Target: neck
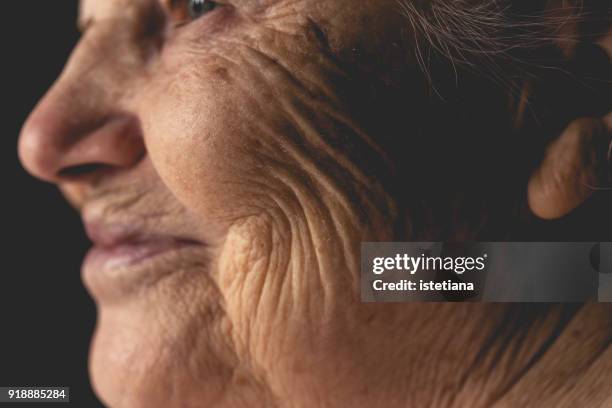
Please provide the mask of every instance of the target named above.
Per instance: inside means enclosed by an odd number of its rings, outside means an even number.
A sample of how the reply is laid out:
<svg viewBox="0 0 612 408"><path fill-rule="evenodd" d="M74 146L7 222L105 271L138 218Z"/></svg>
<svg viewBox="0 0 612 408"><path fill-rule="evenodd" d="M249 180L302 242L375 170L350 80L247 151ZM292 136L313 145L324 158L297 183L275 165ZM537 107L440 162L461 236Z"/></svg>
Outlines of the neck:
<svg viewBox="0 0 612 408"><path fill-rule="evenodd" d="M396 405L383 404L387 406L418 406L447 407L452 406L489 407L497 403L506 406L557 406L563 401L576 401L575 406L601 406L587 404L579 399L591 394L595 398L610 398L612 351L609 346L612 333L609 324L609 315L612 308L608 305L478 304L408 304L396 305L372 304L362 306L372 311L385 308L387 316L392 316L391 307L406 317L391 327L388 321L380 321L380 327L369 326L370 334L377 331L383 340L376 344L369 356L376 364L365 369L372 378L378 370L378 389L369 389L370 397L379 401L395 401Z"/></svg>

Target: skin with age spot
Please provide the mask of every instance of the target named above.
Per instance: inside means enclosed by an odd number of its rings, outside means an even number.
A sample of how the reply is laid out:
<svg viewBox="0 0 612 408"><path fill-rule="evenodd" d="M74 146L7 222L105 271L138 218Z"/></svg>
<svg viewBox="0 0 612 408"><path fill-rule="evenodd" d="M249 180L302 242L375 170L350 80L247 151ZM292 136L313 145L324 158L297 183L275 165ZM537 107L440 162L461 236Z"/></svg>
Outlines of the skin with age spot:
<svg viewBox="0 0 612 408"><path fill-rule="evenodd" d="M526 306L459 304L363 304L358 301L360 242L463 237L501 239L502 235L477 235L483 219L515 223L513 216L524 200L543 219L563 216L591 195L571 188L576 173L596 184L604 158L582 163L582 157L601 157L601 143L574 136L575 150L551 146L531 180L528 200L518 192L469 194L475 219L458 217L443 225L450 200L437 195L438 204L420 208L422 196L398 193L417 179L407 168L434 163L427 171L438 177L436 160L429 156L422 117L443 118L418 114L432 94L426 77L418 73L415 48L418 35L394 0L329 0L223 0L200 17L184 22L190 0L81 0L80 23L85 32L60 78L31 114L20 137L20 155L26 169L39 178L58 184L68 199L80 211L95 248L84 263L83 277L98 306L99 316L90 356L92 382L99 397L110 407L335 407L472 406L549 406L591 398L593 408L611 401L610 307ZM546 187L558 160L569 160L576 171L565 177L570 186ZM529 169L520 169L517 187L527 191ZM506 98L486 102L508 116ZM489 213L490 195L505 203ZM579 123L566 131L582 134ZM557 206L560 193L569 205ZM600 127L602 140L610 129ZM577 350L565 359L567 349Z"/></svg>

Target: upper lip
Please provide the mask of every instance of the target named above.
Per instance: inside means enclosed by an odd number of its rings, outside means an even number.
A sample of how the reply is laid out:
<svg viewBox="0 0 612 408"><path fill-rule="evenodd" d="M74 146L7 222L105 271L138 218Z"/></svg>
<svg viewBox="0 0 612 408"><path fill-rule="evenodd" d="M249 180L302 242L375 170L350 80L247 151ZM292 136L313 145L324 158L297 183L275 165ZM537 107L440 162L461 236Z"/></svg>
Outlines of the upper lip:
<svg viewBox="0 0 612 408"><path fill-rule="evenodd" d="M112 247L129 242L142 241L146 235L141 232L133 224L108 224L98 221L85 220L84 223L86 233L88 237L95 245L103 247Z"/></svg>
<svg viewBox="0 0 612 408"><path fill-rule="evenodd" d="M144 226L136 220L132 222L110 223L96 219L87 219L85 216L83 220L86 234L91 241L97 246L105 248L111 248L126 244L132 244L156 241L175 241L183 243L197 243L196 240L186 237L182 237L159 231L155 231Z"/></svg>

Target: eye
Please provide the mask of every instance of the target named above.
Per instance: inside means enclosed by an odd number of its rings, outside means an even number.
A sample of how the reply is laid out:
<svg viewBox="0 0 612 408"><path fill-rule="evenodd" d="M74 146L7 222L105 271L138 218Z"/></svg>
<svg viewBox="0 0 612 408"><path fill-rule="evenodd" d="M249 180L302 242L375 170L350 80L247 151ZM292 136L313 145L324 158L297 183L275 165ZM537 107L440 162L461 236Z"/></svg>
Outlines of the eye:
<svg viewBox="0 0 612 408"><path fill-rule="evenodd" d="M189 15L191 19L195 19L215 9L218 4L214 2L209 0L185 0L188 4L188 9Z"/></svg>
<svg viewBox="0 0 612 408"><path fill-rule="evenodd" d="M185 24L198 18L212 11L220 5L217 2L209 0L170 0L170 4L169 6L172 19L178 24Z"/></svg>

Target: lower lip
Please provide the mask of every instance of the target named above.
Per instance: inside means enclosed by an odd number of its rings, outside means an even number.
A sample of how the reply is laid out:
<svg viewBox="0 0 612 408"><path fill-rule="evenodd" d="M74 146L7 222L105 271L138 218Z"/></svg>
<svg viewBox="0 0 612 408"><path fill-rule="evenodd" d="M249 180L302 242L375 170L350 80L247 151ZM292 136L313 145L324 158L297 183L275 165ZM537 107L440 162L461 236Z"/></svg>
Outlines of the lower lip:
<svg viewBox="0 0 612 408"><path fill-rule="evenodd" d="M126 291L135 289L151 282L173 270L171 259L177 259L178 252L197 244L187 241L181 241L168 239L143 242L127 243L111 247L94 246L88 252L83 263L83 276L86 286L92 291L96 298L119 294L124 295Z"/></svg>

